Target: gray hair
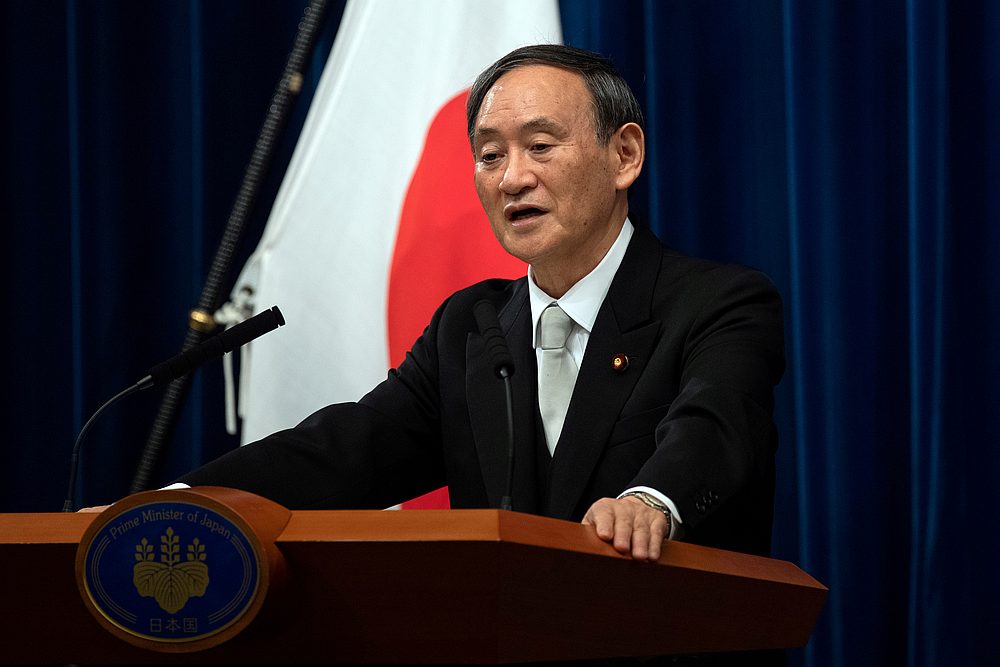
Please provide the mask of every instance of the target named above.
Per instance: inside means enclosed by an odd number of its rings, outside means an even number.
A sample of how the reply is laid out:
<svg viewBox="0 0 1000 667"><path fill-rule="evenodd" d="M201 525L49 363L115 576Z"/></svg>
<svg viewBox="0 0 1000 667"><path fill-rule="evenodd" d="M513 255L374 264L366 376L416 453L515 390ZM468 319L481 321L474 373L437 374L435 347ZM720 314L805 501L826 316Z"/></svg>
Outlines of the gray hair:
<svg viewBox="0 0 1000 667"><path fill-rule="evenodd" d="M499 59L480 74L471 88L466 107L469 142L473 144L476 118L487 93L501 76L517 68L532 65L548 65L579 74L591 93L593 112L593 121L598 140L601 145L607 145L614 133L623 125L631 122L643 126L644 121L642 111L631 89L608 59L598 54L568 46L548 44L519 47Z"/></svg>

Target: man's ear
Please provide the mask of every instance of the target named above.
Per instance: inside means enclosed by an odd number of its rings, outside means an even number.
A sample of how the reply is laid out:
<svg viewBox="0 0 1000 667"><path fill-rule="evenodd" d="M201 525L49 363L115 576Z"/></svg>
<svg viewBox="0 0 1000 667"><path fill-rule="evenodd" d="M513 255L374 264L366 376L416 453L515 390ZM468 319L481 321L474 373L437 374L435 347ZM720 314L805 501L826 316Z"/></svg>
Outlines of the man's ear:
<svg viewBox="0 0 1000 667"><path fill-rule="evenodd" d="M641 172L644 161L645 150L644 145L644 134L642 128L635 123L628 123L617 129L610 141L617 155L615 184L617 190L625 190L632 185Z"/></svg>

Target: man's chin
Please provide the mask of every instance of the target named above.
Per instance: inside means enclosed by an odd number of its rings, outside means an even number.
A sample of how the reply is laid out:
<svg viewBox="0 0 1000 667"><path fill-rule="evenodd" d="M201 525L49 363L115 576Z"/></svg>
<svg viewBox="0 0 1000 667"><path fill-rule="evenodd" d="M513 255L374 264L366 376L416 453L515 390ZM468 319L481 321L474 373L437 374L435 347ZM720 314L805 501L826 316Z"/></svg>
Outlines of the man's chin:
<svg viewBox="0 0 1000 667"><path fill-rule="evenodd" d="M496 236L501 245L507 253L526 263L531 264L545 255L552 245L552 241L547 237L545 228L538 224L515 226L507 224L503 229L501 233Z"/></svg>
<svg viewBox="0 0 1000 667"><path fill-rule="evenodd" d="M501 245L508 254L527 264L532 265L536 263L544 254L542 244L523 237L519 238L512 238L506 236L499 239Z"/></svg>

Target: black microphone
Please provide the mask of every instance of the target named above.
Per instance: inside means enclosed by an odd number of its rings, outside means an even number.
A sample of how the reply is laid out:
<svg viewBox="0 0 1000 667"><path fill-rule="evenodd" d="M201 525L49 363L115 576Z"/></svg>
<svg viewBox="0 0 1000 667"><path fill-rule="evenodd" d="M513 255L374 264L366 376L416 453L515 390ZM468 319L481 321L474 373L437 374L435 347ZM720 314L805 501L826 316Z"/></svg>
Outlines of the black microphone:
<svg viewBox="0 0 1000 667"><path fill-rule="evenodd" d="M106 409L124 397L141 390L168 383L190 372L209 360L219 357L285 324L285 320L277 306L273 306L270 310L264 311L200 343L164 362L158 364L149 370L147 375L131 386L120 392L107 401L90 417L81 430L74 444L71 457L68 493L63 506L63 512L73 512L73 500L80 447L84 436L95 421Z"/></svg>
<svg viewBox="0 0 1000 667"><path fill-rule="evenodd" d="M514 470L514 428L512 394L510 378L514 373L513 359L498 320L496 310L492 303L486 300L481 300L475 304L473 311L480 334L484 337L488 352L492 360L494 373L505 382L508 429L508 466L505 493L501 500L501 509L512 510L512 486Z"/></svg>
<svg viewBox="0 0 1000 667"><path fill-rule="evenodd" d="M285 324L285 320L276 305L230 328L151 368L146 377L139 381L140 389L166 384L185 375L210 360L221 356Z"/></svg>

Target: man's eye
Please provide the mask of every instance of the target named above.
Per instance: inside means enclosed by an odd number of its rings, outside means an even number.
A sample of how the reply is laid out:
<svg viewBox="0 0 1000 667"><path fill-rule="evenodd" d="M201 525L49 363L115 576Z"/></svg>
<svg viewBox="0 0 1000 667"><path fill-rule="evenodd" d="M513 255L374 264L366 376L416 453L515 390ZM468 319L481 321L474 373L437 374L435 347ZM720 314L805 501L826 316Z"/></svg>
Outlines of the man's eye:
<svg viewBox="0 0 1000 667"><path fill-rule="evenodd" d="M499 159L499 154L495 152L488 152L481 155L481 162L488 164L495 162Z"/></svg>
<svg viewBox="0 0 1000 667"><path fill-rule="evenodd" d="M541 143L533 143L531 149L536 152L541 152L546 150L551 147L549 144Z"/></svg>

